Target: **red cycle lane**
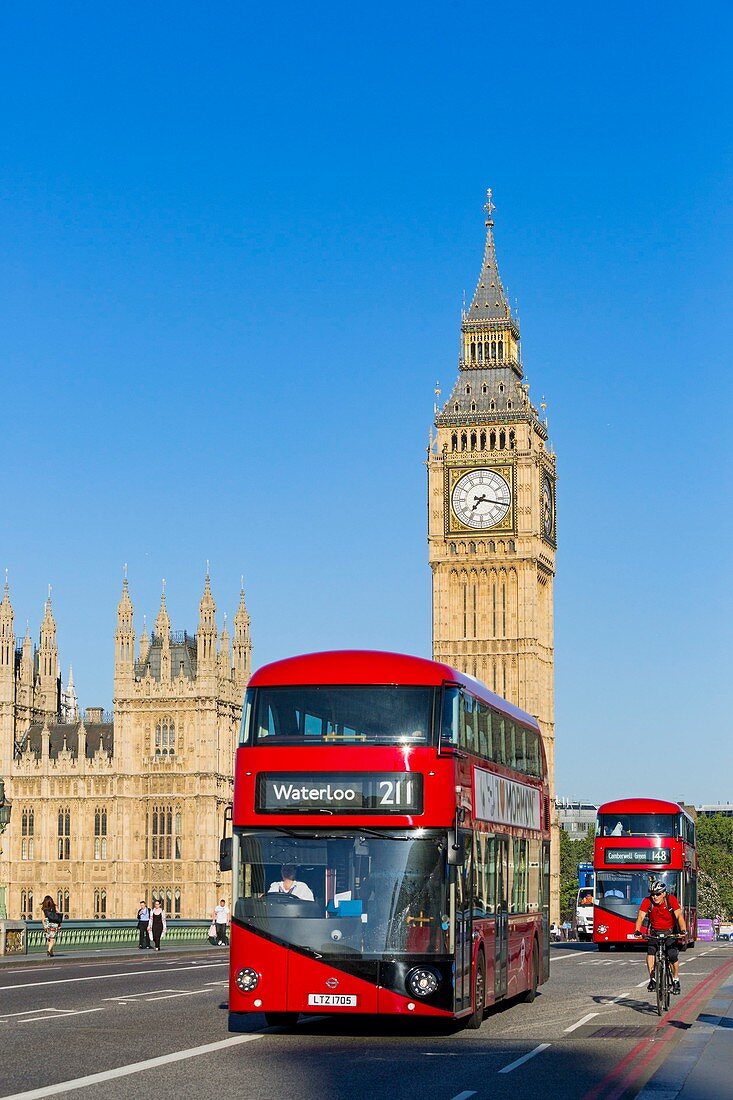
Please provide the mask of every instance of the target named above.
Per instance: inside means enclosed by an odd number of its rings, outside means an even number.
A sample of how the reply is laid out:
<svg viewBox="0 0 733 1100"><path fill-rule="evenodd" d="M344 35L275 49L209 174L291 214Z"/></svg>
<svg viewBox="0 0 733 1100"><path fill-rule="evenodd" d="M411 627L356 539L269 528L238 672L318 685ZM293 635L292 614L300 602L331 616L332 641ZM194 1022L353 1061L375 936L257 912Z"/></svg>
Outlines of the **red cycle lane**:
<svg viewBox="0 0 733 1100"><path fill-rule="evenodd" d="M661 1019L654 1035L641 1041L597 1084L583 1095L582 1100L619 1100L626 1096L635 1096L644 1084L671 1052L675 1044L691 1026L701 1006L711 998L717 990L733 972L733 960L730 960L701 982L683 998Z"/></svg>

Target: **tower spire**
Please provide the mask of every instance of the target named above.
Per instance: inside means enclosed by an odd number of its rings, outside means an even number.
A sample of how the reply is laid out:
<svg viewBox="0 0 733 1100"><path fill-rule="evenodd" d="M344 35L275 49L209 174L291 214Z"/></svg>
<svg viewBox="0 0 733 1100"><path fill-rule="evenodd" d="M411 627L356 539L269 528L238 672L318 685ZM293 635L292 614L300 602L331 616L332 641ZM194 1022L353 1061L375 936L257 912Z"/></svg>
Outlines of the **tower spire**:
<svg viewBox="0 0 733 1100"><path fill-rule="evenodd" d="M490 321L505 320L511 318L511 310L500 277L496 257L493 230L494 225L493 214L495 208L492 197L492 191L490 187L487 191L487 200L484 206L485 213L486 238L481 270L468 314L464 314L465 319L471 321Z"/></svg>

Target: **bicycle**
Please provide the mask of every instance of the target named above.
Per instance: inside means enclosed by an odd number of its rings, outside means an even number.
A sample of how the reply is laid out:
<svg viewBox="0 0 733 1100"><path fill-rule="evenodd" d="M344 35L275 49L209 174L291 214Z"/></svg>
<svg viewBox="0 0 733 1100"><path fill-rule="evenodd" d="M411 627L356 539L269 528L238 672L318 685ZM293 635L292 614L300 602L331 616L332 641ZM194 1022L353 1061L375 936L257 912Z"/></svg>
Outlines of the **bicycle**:
<svg viewBox="0 0 733 1100"><path fill-rule="evenodd" d="M667 955L666 943L673 940L685 940L685 934L650 931L645 938L655 945L655 961L653 975L656 985L656 997L657 1011L660 1018L669 1008L673 984L672 970Z"/></svg>

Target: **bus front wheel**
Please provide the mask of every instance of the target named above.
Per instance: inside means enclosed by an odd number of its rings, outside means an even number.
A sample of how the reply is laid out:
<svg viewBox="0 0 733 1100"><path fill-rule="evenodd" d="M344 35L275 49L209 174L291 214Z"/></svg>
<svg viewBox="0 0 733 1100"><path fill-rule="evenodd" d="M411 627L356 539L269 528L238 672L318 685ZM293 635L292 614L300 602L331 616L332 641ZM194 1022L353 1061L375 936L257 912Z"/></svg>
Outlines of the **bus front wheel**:
<svg viewBox="0 0 733 1100"><path fill-rule="evenodd" d="M474 981L474 1009L471 1015L466 1019L466 1028L471 1029L479 1029L483 1021L486 997L486 973L484 952L480 951L477 958Z"/></svg>
<svg viewBox="0 0 733 1100"><path fill-rule="evenodd" d="M287 1028L291 1028L296 1025L299 1013L289 1012L265 1012L264 1014L268 1026L278 1026Z"/></svg>

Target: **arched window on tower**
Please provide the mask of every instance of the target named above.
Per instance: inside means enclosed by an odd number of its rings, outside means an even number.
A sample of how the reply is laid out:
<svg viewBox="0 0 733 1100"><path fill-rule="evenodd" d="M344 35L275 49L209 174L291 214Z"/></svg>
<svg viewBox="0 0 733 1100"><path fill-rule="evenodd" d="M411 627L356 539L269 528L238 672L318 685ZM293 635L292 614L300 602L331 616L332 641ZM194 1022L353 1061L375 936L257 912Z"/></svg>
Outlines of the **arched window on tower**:
<svg viewBox="0 0 733 1100"><path fill-rule="evenodd" d="M501 429L499 433L499 449L501 450L505 449L506 445L506 434L504 429Z"/></svg>
<svg viewBox="0 0 733 1100"><path fill-rule="evenodd" d="M476 450L477 443L477 439L476 432L472 431L470 436L471 448L472 452Z"/></svg>
<svg viewBox="0 0 733 1100"><path fill-rule="evenodd" d="M25 861L34 860L34 809L23 809L21 823L22 834L21 839L21 859Z"/></svg>
<svg viewBox="0 0 733 1100"><path fill-rule="evenodd" d="M486 433L483 429L480 433L480 450L486 450Z"/></svg>
<svg viewBox="0 0 733 1100"><path fill-rule="evenodd" d="M96 807L95 812L94 843L94 860L107 860L107 810L103 807Z"/></svg>
<svg viewBox="0 0 733 1100"><path fill-rule="evenodd" d="M107 916L107 893L105 889L101 888L97 888L94 892L94 907L95 911L94 916L96 920L104 920Z"/></svg>
<svg viewBox="0 0 733 1100"><path fill-rule="evenodd" d="M466 395L470 395L471 393L471 388L470 384L466 384L465 391Z"/></svg>
<svg viewBox="0 0 733 1100"><path fill-rule="evenodd" d="M476 405L475 401L472 401L470 407L472 413L476 413Z"/></svg>
<svg viewBox="0 0 733 1100"><path fill-rule="evenodd" d="M483 343L479 342L478 345L478 361L481 362L483 361Z"/></svg>
<svg viewBox="0 0 733 1100"><path fill-rule="evenodd" d="M497 347L496 342L495 340L491 342L491 357L492 359L496 359Z"/></svg>
<svg viewBox="0 0 733 1100"><path fill-rule="evenodd" d="M503 340L500 339L498 342L498 359L503 361L504 355L504 347Z"/></svg>
<svg viewBox="0 0 733 1100"><path fill-rule="evenodd" d="M468 443L467 435L464 431L461 435L461 450L464 451L467 449Z"/></svg>
<svg viewBox="0 0 733 1100"><path fill-rule="evenodd" d="M496 450L496 434L495 430L491 430L489 438L490 440L490 450Z"/></svg>
<svg viewBox="0 0 733 1100"><path fill-rule="evenodd" d="M509 434L509 449L516 449L516 434L514 429L510 429Z"/></svg>
<svg viewBox="0 0 733 1100"><path fill-rule="evenodd" d="M70 810L67 806L59 809L57 817L57 857L59 861L70 859Z"/></svg>
<svg viewBox="0 0 733 1100"><path fill-rule="evenodd" d="M451 447L452 451L458 451L458 437L457 433L452 433L451 440Z"/></svg>
<svg viewBox="0 0 733 1100"><path fill-rule="evenodd" d="M175 755L176 748L175 727L173 720L166 716L161 719L156 723L155 732L155 756L159 758L162 757L171 757Z"/></svg>
<svg viewBox="0 0 733 1100"><path fill-rule="evenodd" d="M473 341L470 346L470 357L472 362L476 362L476 345Z"/></svg>

